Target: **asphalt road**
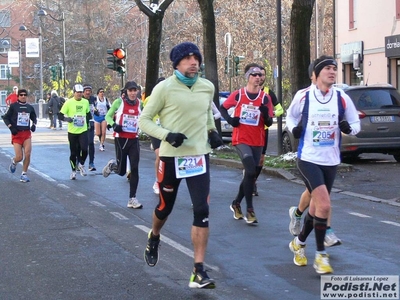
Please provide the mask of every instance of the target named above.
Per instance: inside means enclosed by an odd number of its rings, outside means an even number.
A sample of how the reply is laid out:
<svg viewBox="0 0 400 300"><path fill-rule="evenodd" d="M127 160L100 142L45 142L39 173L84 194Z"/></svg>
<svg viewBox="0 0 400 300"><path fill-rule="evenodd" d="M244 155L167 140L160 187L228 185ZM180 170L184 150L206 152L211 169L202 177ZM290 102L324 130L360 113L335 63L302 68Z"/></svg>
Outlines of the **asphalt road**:
<svg viewBox="0 0 400 300"><path fill-rule="evenodd" d="M211 194L210 237L206 260L210 275L217 280L216 290L191 290L187 286L192 266L192 247L190 237L192 212L186 184L182 182L174 210L163 230L159 262L155 268L148 267L143 260L147 232L151 225L151 213L158 200L151 190L154 179L154 155L146 145L141 146L140 180L137 198L145 205L140 211L126 208L128 197L128 184L125 178L113 175L103 179L101 169L114 154L112 145L107 143L105 152L96 152L95 162L98 170L85 177L78 176L76 181L69 180L68 149L66 133L39 128L33 137L34 145L30 173L31 183L21 183L18 179L21 169L20 164L15 175L7 170L13 151L9 142L9 131L0 123L0 175L1 205L0 215L1 261L0 299L320 299L320 278L312 268L315 245L313 234L309 238L307 250L309 265L305 267L294 266L288 244L292 238L288 231L288 207L296 204L304 186L296 182L295 176L289 180L278 174L261 176L258 184L260 196L254 198L255 208L260 224L254 227L233 219L228 206L236 193L242 174L240 169L229 167L224 164L211 166ZM399 209L395 202L378 202L351 194L351 190L338 188L332 195L333 211L333 226L344 245L328 249L335 274L396 275L400 274L398 241L400 228ZM392 200L399 196L398 186L394 184L383 200ZM386 179L394 179L387 172L381 175Z"/></svg>

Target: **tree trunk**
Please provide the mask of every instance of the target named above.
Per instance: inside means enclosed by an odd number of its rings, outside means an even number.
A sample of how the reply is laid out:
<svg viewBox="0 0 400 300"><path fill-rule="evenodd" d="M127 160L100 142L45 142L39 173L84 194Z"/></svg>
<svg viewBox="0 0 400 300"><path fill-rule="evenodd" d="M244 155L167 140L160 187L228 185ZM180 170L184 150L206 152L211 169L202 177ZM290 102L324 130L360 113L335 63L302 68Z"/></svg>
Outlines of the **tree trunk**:
<svg viewBox="0 0 400 300"><path fill-rule="evenodd" d="M310 24L315 0L293 0L292 6L290 30L291 48L291 53L290 57L291 65L291 80L292 94L294 95L297 91L310 85L310 80L308 74L308 67L310 63Z"/></svg>
<svg viewBox="0 0 400 300"><path fill-rule="evenodd" d="M215 92L213 101L215 105L219 108L219 92L218 75L216 45L215 17L214 15L213 0L198 0L199 5L201 12L202 21L203 27L203 38L205 73L205 77L213 83L215 87ZM219 133L222 131L219 118L216 122L216 126Z"/></svg>
<svg viewBox="0 0 400 300"><path fill-rule="evenodd" d="M173 1L174 0L167 0L163 1L156 12L152 12L147 5L143 4L141 0L135 0L135 3L138 5L139 9L149 17L149 31L147 49L146 74L146 78L145 93L146 97L151 95L152 90L159 75L160 57L160 49L162 33L162 23L164 16L164 12Z"/></svg>

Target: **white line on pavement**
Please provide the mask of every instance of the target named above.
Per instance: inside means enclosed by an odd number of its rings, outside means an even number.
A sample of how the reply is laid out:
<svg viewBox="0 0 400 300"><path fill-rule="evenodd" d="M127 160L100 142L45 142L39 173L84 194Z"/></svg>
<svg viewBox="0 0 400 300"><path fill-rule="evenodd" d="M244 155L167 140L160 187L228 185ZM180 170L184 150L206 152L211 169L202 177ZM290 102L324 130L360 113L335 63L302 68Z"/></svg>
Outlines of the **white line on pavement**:
<svg viewBox="0 0 400 300"><path fill-rule="evenodd" d="M128 220L130 219L126 217L120 213L116 212L109 212L116 217L121 220Z"/></svg>
<svg viewBox="0 0 400 300"><path fill-rule="evenodd" d="M365 218L371 218L371 216L366 215L359 213L354 212L350 212L349 214L360 217Z"/></svg>
<svg viewBox="0 0 400 300"><path fill-rule="evenodd" d="M400 223L389 221L379 221L386 224L397 226L400 227Z"/></svg>
<svg viewBox="0 0 400 300"><path fill-rule="evenodd" d="M101 207L105 207L105 205L99 202L95 201L90 201L90 203L96 206Z"/></svg>

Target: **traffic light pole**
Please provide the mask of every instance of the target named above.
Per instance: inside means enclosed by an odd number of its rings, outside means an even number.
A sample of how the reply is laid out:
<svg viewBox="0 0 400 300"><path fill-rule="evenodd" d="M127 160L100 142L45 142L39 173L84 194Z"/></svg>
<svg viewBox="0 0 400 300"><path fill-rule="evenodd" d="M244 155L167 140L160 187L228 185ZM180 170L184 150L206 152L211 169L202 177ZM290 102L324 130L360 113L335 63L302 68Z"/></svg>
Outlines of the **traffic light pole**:
<svg viewBox="0 0 400 300"><path fill-rule="evenodd" d="M125 85L125 76L126 72L123 72L121 75L121 87L122 89ZM121 45L121 49L124 49L124 46L122 42ZM125 51L125 53L125 58L127 55Z"/></svg>
<svg viewBox="0 0 400 300"><path fill-rule="evenodd" d="M233 65L233 56L231 53L228 57L228 61L227 59L228 64L228 68L229 84L229 90L231 94L232 91L232 81Z"/></svg>

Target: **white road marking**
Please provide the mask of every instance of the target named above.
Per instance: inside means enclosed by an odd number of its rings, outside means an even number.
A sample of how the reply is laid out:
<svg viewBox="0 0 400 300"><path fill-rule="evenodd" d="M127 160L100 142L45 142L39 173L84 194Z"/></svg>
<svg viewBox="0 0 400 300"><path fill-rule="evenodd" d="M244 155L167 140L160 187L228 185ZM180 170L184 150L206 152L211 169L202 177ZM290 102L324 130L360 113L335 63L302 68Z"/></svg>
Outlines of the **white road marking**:
<svg viewBox="0 0 400 300"><path fill-rule="evenodd" d="M379 221L386 224L397 226L400 227L400 223L389 221Z"/></svg>
<svg viewBox="0 0 400 300"><path fill-rule="evenodd" d="M350 212L349 214L363 218L370 218L372 217L364 214L354 212Z"/></svg>
<svg viewBox="0 0 400 300"><path fill-rule="evenodd" d="M76 192L73 192L76 196L81 197L85 197L85 194L83 194L79 192L75 191Z"/></svg>
<svg viewBox="0 0 400 300"><path fill-rule="evenodd" d="M64 184L57 184L57 186L65 189L69 189L70 187Z"/></svg>
<svg viewBox="0 0 400 300"><path fill-rule="evenodd" d="M105 205L99 202L95 201L90 201L90 203L96 206L101 207L105 207Z"/></svg>
<svg viewBox="0 0 400 300"><path fill-rule="evenodd" d="M161 240L162 242L167 244L186 255L192 258L194 257L194 253L193 251L174 241L163 234L161 236ZM150 230L151 229L147 227L142 225L135 225L135 226L143 231L147 234ZM207 264L205 264L207 267L215 271L219 271L219 267L218 266L214 266Z"/></svg>
<svg viewBox="0 0 400 300"><path fill-rule="evenodd" d="M121 214L117 212L109 212L116 217L121 220L128 220L130 219Z"/></svg>
<svg viewBox="0 0 400 300"><path fill-rule="evenodd" d="M52 182L56 182L56 180L45 174L39 171L32 167L30 167L29 170L35 173L41 177L47 180L48 181Z"/></svg>

